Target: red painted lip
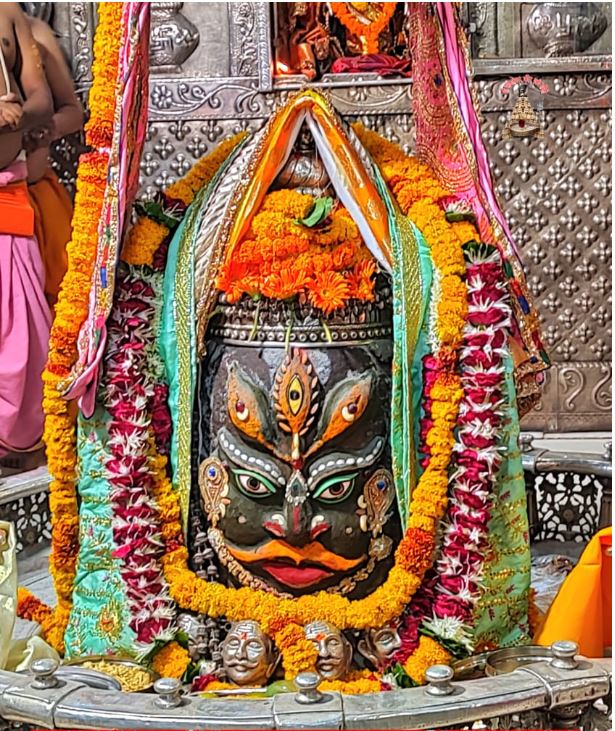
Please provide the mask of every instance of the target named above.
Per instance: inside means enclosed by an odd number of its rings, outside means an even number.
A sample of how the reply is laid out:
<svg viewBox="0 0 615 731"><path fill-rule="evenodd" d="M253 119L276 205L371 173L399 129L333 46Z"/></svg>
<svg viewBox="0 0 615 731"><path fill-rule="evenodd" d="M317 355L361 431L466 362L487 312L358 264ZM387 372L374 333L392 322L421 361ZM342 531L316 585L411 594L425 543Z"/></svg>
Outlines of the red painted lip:
<svg viewBox="0 0 615 731"><path fill-rule="evenodd" d="M315 565L295 565L287 563L266 561L261 564L262 568L274 578L278 582L294 588L305 588L313 585L333 576L333 572Z"/></svg>

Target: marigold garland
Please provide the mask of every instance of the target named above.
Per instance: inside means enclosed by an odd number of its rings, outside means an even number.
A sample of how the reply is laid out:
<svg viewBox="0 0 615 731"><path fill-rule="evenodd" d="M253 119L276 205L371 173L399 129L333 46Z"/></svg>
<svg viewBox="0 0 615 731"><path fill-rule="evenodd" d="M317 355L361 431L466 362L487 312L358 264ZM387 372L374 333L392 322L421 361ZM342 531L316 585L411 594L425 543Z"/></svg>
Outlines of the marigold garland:
<svg viewBox="0 0 615 731"><path fill-rule="evenodd" d="M162 677L176 678L181 680L191 660L189 652L175 641L171 641L164 646L155 654L150 667Z"/></svg>
<svg viewBox="0 0 615 731"><path fill-rule="evenodd" d="M288 646L282 651L285 668L289 662L289 674L308 665L307 647L301 650L294 644L300 641L299 628L317 616L341 629L363 629L380 626L400 615L419 586L426 571L432 564L437 526L447 508L448 469L454 444L453 434L462 392L460 379L456 371L456 349L461 341L467 311L465 286L461 278L465 270L461 241L445 218L443 209L430 199L431 195L447 195L424 165L406 160L404 169L397 169L396 189L404 192L407 205L412 206L425 223L426 237L441 284L435 316L436 331L442 357L438 360L435 377L430 386L430 423L425 432L425 442L429 450L429 461L414 491L408 528L395 553L395 564L385 582L366 598L352 601L338 595L322 593L303 596L293 600L282 600L268 593L248 588L233 589L199 579L188 567L188 552L183 543L178 506L173 506L169 515L161 508L161 517L166 523L163 531L171 546L162 560L172 596L182 608L215 617L223 616L232 621L250 618L259 622L266 633ZM246 292L254 295L259 289L259 270L249 268L251 264L267 265L266 242L256 243L265 231L273 242L296 224L284 219L284 214L299 215L307 210L307 197L293 192L279 191L268 196L262 209L255 217L248 235L221 273L218 284L232 298ZM342 279L333 279L328 252L319 252L329 288L327 302L343 299ZM155 491L160 506L172 506L176 499L167 477L158 473ZM301 266L313 259L305 250L293 259ZM276 637L280 621L286 622L285 636ZM413 185L406 187L403 183L404 170L413 180ZM303 231L295 231L294 245L305 236ZM299 280L305 282L306 272L298 271ZM289 646L287 636L294 639Z"/></svg>
<svg viewBox="0 0 615 731"><path fill-rule="evenodd" d="M76 344L80 328L88 313L89 290L95 258L98 224L102 208L109 157L107 149L112 135L123 9L122 3L100 3L92 69L93 83L90 92L90 119L86 127L86 142L99 149L81 155L77 176L72 238L67 247L68 269L61 286L50 336L50 348L46 369L43 374L45 425L43 438L46 445L48 470L52 478L49 490L49 498L52 517L52 543L49 563L57 597L57 607L41 624L46 641L62 654L64 647L64 634L70 614L78 548L78 507L75 487L77 458L76 451L75 411L58 391L58 384L69 375L77 356ZM33 595L23 589L19 596L18 615L32 620Z"/></svg>
<svg viewBox="0 0 615 731"><path fill-rule="evenodd" d="M312 306L328 314L344 306L351 299L374 300L374 278L377 268L361 237L357 226L346 209L338 205L322 224L311 228L297 222L306 217L314 205L315 200L312 196L285 189L271 192L266 196L258 213L254 216L247 234L223 265L216 281L218 289L226 294L228 302L234 302L245 294L252 296L261 295L275 299L287 299L300 295L305 296Z"/></svg>
<svg viewBox="0 0 615 731"><path fill-rule="evenodd" d="M51 330L48 363L43 375L45 424L44 440L47 448L47 462L52 481L50 485L50 509L52 516L52 545L50 567L57 597L57 606L41 625L45 639L61 654L64 649L64 634L69 620L79 544L78 506L75 487L77 457L76 452L75 409L60 394L58 386L69 374L77 356L77 337L88 312L89 289L94 263L98 222L101 214L109 158L107 151L93 151L81 155L77 177L72 239L67 246L68 266L56 307L56 316ZM108 81L117 74L122 15L122 3L100 3L96 36L105 40L95 44L94 77L90 98L89 143L105 142L112 133L113 109L110 103L116 86ZM207 184L233 149L246 137L243 132L223 142L210 154L199 160L187 175L168 189L174 199L184 195L186 205L191 203L199 187ZM130 232L122 256L125 263L154 265L154 255L169 234L169 228L143 215ZM23 588L18 604L18 616L37 621L31 614L34 606L46 606Z"/></svg>
<svg viewBox="0 0 615 731"><path fill-rule="evenodd" d="M379 51L379 37L394 15L396 7L396 3L392 2L385 2L379 16L375 19L368 23L362 23L356 16L347 6L354 3L338 2L332 2L329 4L333 13L340 21L355 37L364 39L364 52L368 54L377 54Z"/></svg>
<svg viewBox="0 0 615 731"><path fill-rule="evenodd" d="M318 687L321 691L339 692L347 694L363 694L379 692L383 690L389 690L391 687L384 684L377 674L370 670L356 670L350 672L344 680L323 680Z"/></svg>
<svg viewBox="0 0 615 731"><path fill-rule="evenodd" d="M198 160L184 177L169 186L165 192L165 197L171 201L178 200L185 206L190 205L198 191L210 182L222 164L236 147L246 136L247 132L242 132L222 142L209 154ZM126 263L132 265L144 265L153 266L154 256L169 233L169 227L145 215L140 217L129 232L121 256L122 260Z"/></svg>
<svg viewBox="0 0 615 731"><path fill-rule="evenodd" d="M313 642L306 638L303 628L298 624L291 621L277 631L271 627L275 643L283 657L284 665L284 675L287 680L293 680L299 673L309 671L314 672L318 655L317 651Z"/></svg>
<svg viewBox="0 0 615 731"><path fill-rule="evenodd" d="M420 574L430 565L434 547L434 536L419 529L409 528L396 551L396 565L392 568L386 581L365 599L351 601L342 596L322 592L293 599L281 599L269 593L244 587L236 589L200 579L188 567L188 551L183 542L178 503L169 479L158 470L154 490L167 543L167 551L162 560L164 571L172 596L180 607L213 617L225 617L232 622L248 618L258 621L265 632L274 636L280 622L286 620L304 625L316 617L329 622L341 629L363 629L380 626L399 615L420 583ZM418 566L416 575L407 570L409 566ZM417 499L414 510L420 511L422 501Z"/></svg>

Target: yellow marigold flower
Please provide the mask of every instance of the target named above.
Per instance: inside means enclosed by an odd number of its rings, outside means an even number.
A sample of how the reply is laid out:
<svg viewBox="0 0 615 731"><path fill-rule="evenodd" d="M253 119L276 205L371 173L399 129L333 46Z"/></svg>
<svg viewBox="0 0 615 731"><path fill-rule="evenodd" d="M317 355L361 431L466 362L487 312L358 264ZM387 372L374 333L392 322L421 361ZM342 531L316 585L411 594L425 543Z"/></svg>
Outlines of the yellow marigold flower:
<svg viewBox="0 0 615 731"><path fill-rule="evenodd" d="M142 217L135 224L129 232L122 254L123 261L132 265L151 265L154 254L169 233L169 228L147 217Z"/></svg>
<svg viewBox="0 0 615 731"><path fill-rule="evenodd" d="M309 213L314 204L314 196L303 194L295 190L282 189L268 193L263 202L261 210L266 212L269 211L277 213L288 219L304 219Z"/></svg>
<svg viewBox="0 0 615 731"><path fill-rule="evenodd" d="M185 672L190 662L190 656L189 652L175 641L171 641L162 647L155 655L152 662L152 669L162 677L176 678L181 679Z"/></svg>
<svg viewBox="0 0 615 731"><path fill-rule="evenodd" d="M441 645L431 638L426 636L420 636L418 647L404 665L404 669L412 680L419 684L425 683L425 672L431 666L437 664L449 664L451 660L451 655Z"/></svg>

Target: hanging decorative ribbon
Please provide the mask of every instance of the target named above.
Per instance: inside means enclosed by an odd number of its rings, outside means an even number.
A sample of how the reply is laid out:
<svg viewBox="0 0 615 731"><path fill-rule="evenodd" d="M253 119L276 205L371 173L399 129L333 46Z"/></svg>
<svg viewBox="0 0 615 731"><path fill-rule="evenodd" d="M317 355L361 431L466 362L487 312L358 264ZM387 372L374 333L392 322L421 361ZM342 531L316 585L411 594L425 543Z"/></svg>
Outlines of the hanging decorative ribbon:
<svg viewBox="0 0 615 731"><path fill-rule="evenodd" d="M124 3L122 29L117 76L115 83L113 126L110 147L108 172L102 212L99 223L96 261L91 282L88 316L81 329L78 341L78 358L69 377L60 386L66 399L77 399L82 412L88 417L93 411L99 368L106 341L106 323L113 299L115 274L129 213L137 191L139 166L146 134L149 72L149 33L151 5L145 1Z"/></svg>

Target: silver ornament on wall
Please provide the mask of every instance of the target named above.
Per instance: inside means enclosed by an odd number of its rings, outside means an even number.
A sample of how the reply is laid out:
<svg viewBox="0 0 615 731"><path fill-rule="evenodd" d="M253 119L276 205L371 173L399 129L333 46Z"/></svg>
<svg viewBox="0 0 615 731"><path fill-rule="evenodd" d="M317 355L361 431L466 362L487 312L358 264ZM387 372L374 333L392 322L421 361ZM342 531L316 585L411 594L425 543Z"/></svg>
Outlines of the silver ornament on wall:
<svg viewBox="0 0 615 731"><path fill-rule="evenodd" d="M527 19L528 34L535 45L543 50L546 57L558 57L583 53L601 37L608 25L608 20L599 3L589 2L545 2L535 4Z"/></svg>
<svg viewBox="0 0 615 731"><path fill-rule="evenodd" d="M158 2L152 4L150 42L150 64L154 73L167 72L181 72L181 66L192 54L199 44L199 32L196 26L180 12L184 4L183 2Z"/></svg>

